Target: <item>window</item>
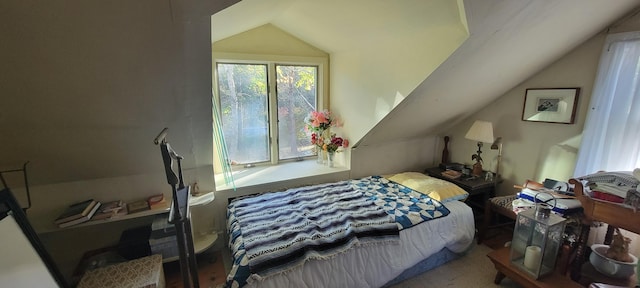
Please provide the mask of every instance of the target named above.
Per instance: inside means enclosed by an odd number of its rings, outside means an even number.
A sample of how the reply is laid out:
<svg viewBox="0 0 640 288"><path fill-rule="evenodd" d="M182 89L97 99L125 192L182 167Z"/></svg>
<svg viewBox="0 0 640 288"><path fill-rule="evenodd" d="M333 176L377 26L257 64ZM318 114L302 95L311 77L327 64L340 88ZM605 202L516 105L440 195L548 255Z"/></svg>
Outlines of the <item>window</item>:
<svg viewBox="0 0 640 288"><path fill-rule="evenodd" d="M574 175L578 177L601 171L630 171L640 166L640 103L640 31L608 35L600 62L583 134L583 139L579 152Z"/></svg>
<svg viewBox="0 0 640 288"><path fill-rule="evenodd" d="M315 155L312 144L304 128L304 120L310 111L318 109L321 103L321 64L230 61L220 61L215 64L217 93L223 131L228 153L228 162L235 165L250 165L262 163L276 164L281 161L302 159L303 157Z"/></svg>

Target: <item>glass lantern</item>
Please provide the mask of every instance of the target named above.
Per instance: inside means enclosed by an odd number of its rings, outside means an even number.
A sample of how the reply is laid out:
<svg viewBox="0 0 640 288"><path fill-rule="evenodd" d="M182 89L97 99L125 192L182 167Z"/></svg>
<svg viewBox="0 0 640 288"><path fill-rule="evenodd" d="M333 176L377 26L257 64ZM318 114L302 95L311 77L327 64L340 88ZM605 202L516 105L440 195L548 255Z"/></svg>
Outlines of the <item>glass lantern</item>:
<svg viewBox="0 0 640 288"><path fill-rule="evenodd" d="M564 218L550 212L554 206L544 203L537 203L535 209L531 209L518 213L511 246L510 262L535 280L554 271L559 249L563 243L563 234L566 222Z"/></svg>

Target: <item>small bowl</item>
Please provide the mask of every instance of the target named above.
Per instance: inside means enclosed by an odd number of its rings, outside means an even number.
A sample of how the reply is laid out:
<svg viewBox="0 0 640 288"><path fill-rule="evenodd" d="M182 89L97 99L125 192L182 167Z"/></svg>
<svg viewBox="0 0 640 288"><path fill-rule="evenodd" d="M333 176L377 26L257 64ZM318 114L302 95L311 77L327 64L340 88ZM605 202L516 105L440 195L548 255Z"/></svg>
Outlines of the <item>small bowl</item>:
<svg viewBox="0 0 640 288"><path fill-rule="evenodd" d="M606 252L609 248L609 245L598 244L594 244L591 246L592 252L589 257L590 262L598 272L613 278L628 278L635 273L635 268L637 264L638 260L633 254L629 254L633 261L631 262L622 262L611 259L606 257Z"/></svg>

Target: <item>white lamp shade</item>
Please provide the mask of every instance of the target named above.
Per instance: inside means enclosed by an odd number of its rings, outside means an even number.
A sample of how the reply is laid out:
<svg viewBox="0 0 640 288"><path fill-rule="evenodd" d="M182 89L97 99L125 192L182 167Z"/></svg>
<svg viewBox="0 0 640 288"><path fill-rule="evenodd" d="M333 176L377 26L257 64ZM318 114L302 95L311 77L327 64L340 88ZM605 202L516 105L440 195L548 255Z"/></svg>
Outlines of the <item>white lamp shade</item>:
<svg viewBox="0 0 640 288"><path fill-rule="evenodd" d="M476 120L468 131L465 136L466 139L487 143L494 143L493 128L491 122Z"/></svg>

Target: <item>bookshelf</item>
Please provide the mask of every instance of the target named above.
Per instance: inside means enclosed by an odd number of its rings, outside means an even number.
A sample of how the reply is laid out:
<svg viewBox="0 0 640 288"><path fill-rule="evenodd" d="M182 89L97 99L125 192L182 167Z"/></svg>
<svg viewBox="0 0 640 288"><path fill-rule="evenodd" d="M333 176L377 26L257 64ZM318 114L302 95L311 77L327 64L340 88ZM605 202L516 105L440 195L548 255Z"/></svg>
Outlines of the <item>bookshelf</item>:
<svg viewBox="0 0 640 288"><path fill-rule="evenodd" d="M90 221L85 222L80 224L62 228L57 227L53 221L54 218L40 220L34 223L34 227L38 234L45 234L65 230L102 224L133 219L150 216L167 213L169 213L170 202L168 202L167 207L164 207L156 209L152 209L129 214L107 219ZM209 204L215 199L213 192L208 192L195 196L191 196L189 203L189 207L194 207Z"/></svg>
<svg viewBox="0 0 640 288"><path fill-rule="evenodd" d="M108 219L90 221L64 228L60 228L52 222L54 218L50 217L46 219L35 223L39 224L36 230L37 234L42 234L69 231L68 230L116 222L130 220L162 214L169 214L171 202L167 202L167 207L142 211ZM214 231L203 234L193 231L194 253L198 254L213 246L218 237L218 233ZM194 196L189 197L189 206L194 207L206 205L214 201L214 192L209 192ZM163 259L164 263L178 260L178 257L172 257Z"/></svg>

